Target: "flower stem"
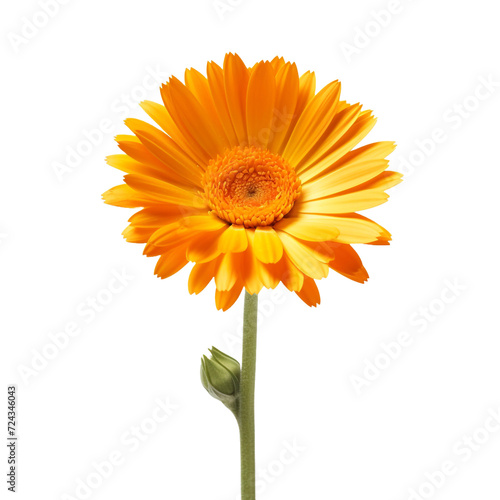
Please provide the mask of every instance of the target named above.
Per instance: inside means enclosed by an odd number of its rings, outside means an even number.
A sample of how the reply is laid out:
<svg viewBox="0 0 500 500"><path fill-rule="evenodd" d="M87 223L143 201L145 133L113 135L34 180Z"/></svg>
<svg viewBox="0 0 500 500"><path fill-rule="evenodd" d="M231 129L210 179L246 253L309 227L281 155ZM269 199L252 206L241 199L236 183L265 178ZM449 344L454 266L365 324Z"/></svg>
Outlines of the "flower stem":
<svg viewBox="0 0 500 500"><path fill-rule="evenodd" d="M241 476L241 500L255 500L255 438L254 405L256 362L257 322L258 294L251 295L245 291L244 315L243 320L243 343L239 408L238 421L240 432Z"/></svg>

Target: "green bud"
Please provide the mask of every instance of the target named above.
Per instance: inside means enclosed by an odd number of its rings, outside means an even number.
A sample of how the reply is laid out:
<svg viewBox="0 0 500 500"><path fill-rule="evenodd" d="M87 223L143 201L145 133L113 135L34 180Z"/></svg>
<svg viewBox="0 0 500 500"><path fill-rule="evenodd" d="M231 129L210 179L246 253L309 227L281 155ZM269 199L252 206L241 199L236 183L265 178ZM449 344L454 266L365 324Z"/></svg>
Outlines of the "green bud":
<svg viewBox="0 0 500 500"><path fill-rule="evenodd" d="M201 360L201 380L203 386L211 396L220 401L236 415L238 410L240 374L240 365L238 361L213 347L210 351L211 359L204 356Z"/></svg>
<svg viewBox="0 0 500 500"><path fill-rule="evenodd" d="M209 350L212 355L212 359L217 361L232 373L232 374L237 380L239 385L241 371L240 364L238 361L231 357L214 347Z"/></svg>

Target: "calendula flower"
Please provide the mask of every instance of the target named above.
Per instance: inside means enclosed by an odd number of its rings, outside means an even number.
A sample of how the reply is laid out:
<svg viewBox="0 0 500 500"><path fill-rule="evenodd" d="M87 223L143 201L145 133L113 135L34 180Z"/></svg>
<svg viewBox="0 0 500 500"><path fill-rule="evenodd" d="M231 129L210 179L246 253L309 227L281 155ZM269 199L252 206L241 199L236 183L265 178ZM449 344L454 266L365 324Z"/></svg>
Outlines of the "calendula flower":
<svg viewBox="0 0 500 500"><path fill-rule="evenodd" d="M160 128L137 119L125 120L133 135L117 135L117 142L124 153L108 157L108 164L126 173L124 183L104 193L104 202L116 206L141 209L129 219L130 224L123 233L127 241L146 244L145 256L160 256L154 272L162 279L171 276L190 262L194 263L188 283L190 293L200 293L214 278L217 308L227 310L237 299L244 287L249 294L257 294L263 287L274 288L281 282L311 307L321 302L315 280L326 277L331 269L357 282L366 282L368 275L352 244L388 244L391 233L373 221L356 213L384 203L389 196L384 192L401 181L401 174L389 171L387 157L395 148L394 142L377 142L354 149L376 123L372 112L340 100L340 82L332 82L316 93L315 74L308 72L299 77L296 65L278 58L247 67L237 55L227 54L222 68L213 62L208 63L206 77L194 69L185 70L185 84L173 77L160 88L163 104L146 101L140 105Z"/></svg>

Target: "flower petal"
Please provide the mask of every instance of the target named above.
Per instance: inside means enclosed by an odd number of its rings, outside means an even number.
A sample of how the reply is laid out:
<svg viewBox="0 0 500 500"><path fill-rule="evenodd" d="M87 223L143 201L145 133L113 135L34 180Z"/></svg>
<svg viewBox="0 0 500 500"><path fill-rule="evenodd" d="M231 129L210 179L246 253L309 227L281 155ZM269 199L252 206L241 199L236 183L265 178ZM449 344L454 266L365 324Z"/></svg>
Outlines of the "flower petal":
<svg viewBox="0 0 500 500"><path fill-rule="evenodd" d="M178 231L176 233L175 228L172 232L168 241L165 239L161 245L155 246L151 241L151 237L144 249L143 254L150 257L158 256L167 253L180 245L184 245L188 246L191 241L196 237L196 233L186 232L187 231L182 232Z"/></svg>
<svg viewBox="0 0 500 500"><path fill-rule="evenodd" d="M314 279L320 279L328 276L328 266L324 263L319 261L306 245L284 232L278 230L278 234L283 244L285 252L295 266L306 275Z"/></svg>
<svg viewBox="0 0 500 500"><path fill-rule="evenodd" d="M390 239L390 233L379 225L369 219L363 217L358 214L347 214L344 216L325 216L313 214L298 214L298 217L292 217L283 219L280 223L288 220L300 222L304 225L319 223L321 228L327 225L335 228L339 234L330 240L340 243L372 243L377 241L381 238L386 238ZM324 241L330 239L325 237Z"/></svg>
<svg viewBox="0 0 500 500"><path fill-rule="evenodd" d="M259 266L263 265L256 259L254 247L254 231L247 231L248 243L248 247L246 251L241 254L240 267L241 277L248 293L253 294L259 293L263 286L263 284L260 278Z"/></svg>
<svg viewBox="0 0 500 500"><path fill-rule="evenodd" d="M303 285L300 291L295 291L298 297L302 300L308 305L314 307L320 304L321 301L319 291L315 282L312 278L305 277Z"/></svg>
<svg viewBox="0 0 500 500"><path fill-rule="evenodd" d="M182 121L183 117L177 110L172 93L172 86L169 81L168 83L163 85L160 89L163 101L168 115L171 119L173 124L171 127L172 133L168 133L179 145L183 145L183 149L186 150L184 144L188 144L189 150L198 165L203 169L210 159L210 155L187 129ZM194 133L202 133L201 129L197 129ZM179 102L178 105L182 110L183 106Z"/></svg>
<svg viewBox="0 0 500 500"><path fill-rule="evenodd" d="M151 235L157 228L139 228L132 225L129 225L122 233L126 241L132 243L147 243Z"/></svg>
<svg viewBox="0 0 500 500"><path fill-rule="evenodd" d="M130 157L140 163L160 172L163 170L163 163L142 143L138 137L131 135L126 135L122 134L117 136L115 138L121 150Z"/></svg>
<svg viewBox="0 0 500 500"><path fill-rule="evenodd" d="M218 243L221 235L228 229L229 225L224 228L210 232L203 232L192 238L188 246L186 255L189 261L200 263L207 262L216 258L221 254Z"/></svg>
<svg viewBox="0 0 500 500"><path fill-rule="evenodd" d="M391 171L386 171L379 175L373 179L362 185L362 187L372 189L379 189L386 190L391 188L395 186L401 182L403 177L402 173Z"/></svg>
<svg viewBox="0 0 500 500"><path fill-rule="evenodd" d="M296 103L287 132L279 148L275 149L277 153L282 154L287 145L301 115L306 107L315 96L316 82L316 77L314 72L309 71L300 76L299 81L299 89Z"/></svg>
<svg viewBox="0 0 500 500"><path fill-rule="evenodd" d="M193 267L190 274L188 282L188 289L190 294L198 294L206 288L206 287L214 277L215 273L217 259L204 263L196 263Z"/></svg>
<svg viewBox="0 0 500 500"><path fill-rule="evenodd" d="M161 204L142 209L134 214L129 220L135 227L144 227L142 228L154 227L158 228L182 218L197 215L207 215L206 209L205 211L178 205L173 205Z"/></svg>
<svg viewBox="0 0 500 500"><path fill-rule="evenodd" d="M186 258L186 245L180 245L175 247L168 252L160 256L155 268L155 274L163 279L171 276L183 268L188 262Z"/></svg>
<svg viewBox="0 0 500 500"><path fill-rule="evenodd" d="M197 216L185 217L165 226L159 228L151 237L148 243L157 247L170 245L175 242L175 239L184 234L188 234L192 233L194 235L199 232L209 233L218 231L227 228L227 224L216 217L209 215Z"/></svg>
<svg viewBox="0 0 500 500"><path fill-rule="evenodd" d="M224 151L228 144L225 136L217 132L217 127L212 123L208 114L201 105L191 91L176 78L172 77L169 81L165 96L166 101L165 104L167 109L174 119L176 124L186 137L190 137L208 154L208 159L216 156Z"/></svg>
<svg viewBox="0 0 500 500"><path fill-rule="evenodd" d="M377 206L386 202L389 197L388 194L378 189L368 189L350 193L312 201L297 202L294 207L294 213L325 214L337 214L348 213L365 210Z"/></svg>
<svg viewBox="0 0 500 500"><path fill-rule="evenodd" d="M339 112L336 110L336 114L330 123L327 129L321 138L319 138L306 157L305 156L297 167L297 173L300 173L308 168L308 166L313 165L320 159L330 151L339 140L350 128L354 124L361 112L362 106L359 104L355 104Z"/></svg>
<svg viewBox="0 0 500 500"><path fill-rule="evenodd" d="M293 131L286 147L283 153L283 157L291 163L292 167L298 165L300 161L310 150L317 140L325 131L333 118L340 94L340 83L336 81L329 84L316 95L309 103L301 115Z"/></svg>
<svg viewBox="0 0 500 500"><path fill-rule="evenodd" d="M248 245L248 241L245 227L240 225L235 225L233 224L223 233L219 240L219 250L223 253L237 253L242 252L246 250Z"/></svg>
<svg viewBox="0 0 500 500"><path fill-rule="evenodd" d="M281 68L285 65L285 61L283 57L279 57L277 56L273 58L273 59L270 63L272 67L275 74L277 74Z"/></svg>
<svg viewBox="0 0 500 500"><path fill-rule="evenodd" d="M220 137L222 142L224 142L225 147L230 147L230 142L221 123L211 95L210 88L207 78L195 69L192 68L185 71L185 80L187 88L189 89L205 111L205 113L209 116L210 122L215 134Z"/></svg>
<svg viewBox="0 0 500 500"><path fill-rule="evenodd" d="M265 266L270 273L272 273L277 281L281 281L290 291L296 291L302 289L304 278L304 274L300 271L297 268L289 259L285 253L280 261L274 264L266 264Z"/></svg>
<svg viewBox="0 0 500 500"><path fill-rule="evenodd" d="M340 231L333 223L330 218L310 217L306 218L285 218L283 219L275 225L276 230L280 230L300 239L310 241L322 241L333 240L338 237Z"/></svg>
<svg viewBox="0 0 500 500"><path fill-rule="evenodd" d="M334 253L335 257L329 264L330 268L352 280L361 283L368 281L369 276L363 265L361 260L355 250L350 245L346 245L331 243L329 243Z"/></svg>
<svg viewBox="0 0 500 500"><path fill-rule="evenodd" d="M393 187L398 184L402 181L403 174L397 172L389 171L385 171L371 179L359 185L353 187L342 192L335 196L343 195L370 190L374 190L385 191Z"/></svg>
<svg viewBox="0 0 500 500"><path fill-rule="evenodd" d="M239 56L235 54L227 54L224 61L224 76L226 100L233 125L238 141L240 145L246 145L248 141L246 125L246 100L249 77L249 71Z"/></svg>
<svg viewBox="0 0 500 500"><path fill-rule="evenodd" d="M366 110L359 115L354 123L349 129L332 147L329 151L325 154L314 164L309 164L300 171L300 178L304 184L309 180L324 172L355 147L369 132L375 126L376 120L372 115L370 110Z"/></svg>
<svg viewBox="0 0 500 500"><path fill-rule="evenodd" d="M306 201L328 197L355 187L364 183L386 170L389 164L388 160L369 160L353 165L347 165L339 169L304 186L302 192L302 199Z"/></svg>
<svg viewBox="0 0 500 500"><path fill-rule="evenodd" d="M196 165L198 164L203 165L205 161L205 155L200 156L192 146L194 144L187 140L177 126L164 105L149 101L144 101L139 104L147 114L172 138L175 143L190 159Z"/></svg>
<svg viewBox="0 0 500 500"><path fill-rule="evenodd" d="M279 71L276 77L276 97L274 117L272 124L272 134L268 144L268 149L276 154L283 150L282 145L294 120L296 107L299 94L299 78L296 64L286 63Z"/></svg>
<svg viewBox="0 0 500 500"><path fill-rule="evenodd" d="M390 141L382 141L384 142L373 143L351 151L319 174L313 179L303 180L303 186L305 191L311 190L311 192L320 185L319 182L324 178L327 183L334 184L336 181L341 182L341 178L336 177L337 175L348 172L349 169L357 174L360 172L356 169L361 165L365 165L369 162L382 160L394 151L396 144ZM369 179L364 179L356 184L361 184Z"/></svg>
<svg viewBox="0 0 500 500"><path fill-rule="evenodd" d="M104 193L103 193L102 197L105 203L111 205L127 208L147 207L157 203L153 198L143 193L138 192L134 190L129 186L124 184L113 187Z"/></svg>
<svg viewBox="0 0 500 500"><path fill-rule="evenodd" d="M114 155L109 155L106 159L107 164L123 172L144 175L162 180L169 181L170 179L162 169L149 166L134 159L126 154L116 154Z"/></svg>
<svg viewBox="0 0 500 500"><path fill-rule="evenodd" d="M275 263L281 259L283 254L283 244L278 236L272 226L262 226L255 229L253 247L255 257L260 261L266 264Z"/></svg>
<svg viewBox="0 0 500 500"><path fill-rule="evenodd" d="M217 260L215 276L215 282L217 290L226 291L230 290L236 284L240 270L240 260L239 255L230 253L228 253L223 255Z"/></svg>
<svg viewBox="0 0 500 500"><path fill-rule="evenodd" d="M205 202L195 190L191 190L149 177L136 174L130 174L125 176L124 181L134 190L145 194L156 201L156 203L161 202L183 205L196 208L206 208Z"/></svg>
<svg viewBox="0 0 500 500"><path fill-rule="evenodd" d="M239 142L233 126L226 98L224 83L224 72L216 63L212 62L207 64L207 76L211 94L214 103L220 120L225 132L231 146L237 146Z"/></svg>
<svg viewBox="0 0 500 500"><path fill-rule="evenodd" d="M215 296L215 300L217 309L225 311L229 309L236 301L239 297L241 293L244 284L240 281L238 281L231 290L225 291L221 291L216 289Z"/></svg>
<svg viewBox="0 0 500 500"><path fill-rule="evenodd" d="M266 148L272 132L271 128L275 103L276 84L274 72L269 62L261 62L257 66L249 78L246 106L246 121L248 137L248 143L251 145Z"/></svg>
<svg viewBox="0 0 500 500"><path fill-rule="evenodd" d="M296 291L302 288L305 276L291 261L286 255L284 255L282 261L284 268L283 274L281 275L281 279L284 285L291 291Z"/></svg>
<svg viewBox="0 0 500 500"><path fill-rule="evenodd" d="M202 169L188 156L184 153L168 135L145 122L135 119L127 119L125 123L135 133L142 143L161 163L163 171L167 177L171 177L178 182L185 183L187 182L195 186L201 186Z"/></svg>

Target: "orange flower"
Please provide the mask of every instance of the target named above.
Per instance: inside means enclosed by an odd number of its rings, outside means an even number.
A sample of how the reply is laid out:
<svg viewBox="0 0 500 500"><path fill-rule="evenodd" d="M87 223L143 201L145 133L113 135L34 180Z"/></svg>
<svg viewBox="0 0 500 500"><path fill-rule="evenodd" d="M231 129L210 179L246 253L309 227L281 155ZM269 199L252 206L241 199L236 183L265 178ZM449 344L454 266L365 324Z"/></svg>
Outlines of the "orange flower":
<svg viewBox="0 0 500 500"><path fill-rule="evenodd" d="M395 148L394 142L380 142L353 149L371 130L376 121L369 110L363 111L360 104L351 105L340 99L340 82L332 82L315 94L315 74L308 72L299 77L296 65L277 58L247 67L237 55L227 54L222 68L213 62L207 64L207 78L194 69L186 70L185 85L173 77L161 87L162 105L146 100L141 106L161 129L137 119L129 119L125 122L135 135L119 135L116 140L124 154L108 156L108 164L126 173L124 183L103 194L106 203L127 208L143 208L130 218L130 224L123 233L127 241L146 244L144 252L147 256L160 256L154 272L162 278L170 277L190 262L195 263L189 278L189 293L199 293L215 278L217 308L226 310L235 302L244 287L252 295L264 288L274 288L281 282L310 306L321 301L315 280L327 277L330 268L360 284L368 279L368 275L351 243L388 244L391 234L375 222L356 213L385 202L388 197L385 190L399 183L403 175L386 170L389 162L385 159Z"/></svg>

